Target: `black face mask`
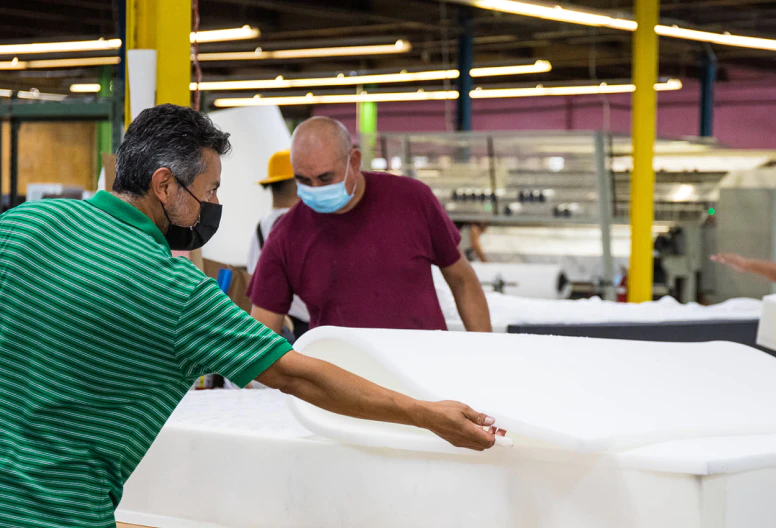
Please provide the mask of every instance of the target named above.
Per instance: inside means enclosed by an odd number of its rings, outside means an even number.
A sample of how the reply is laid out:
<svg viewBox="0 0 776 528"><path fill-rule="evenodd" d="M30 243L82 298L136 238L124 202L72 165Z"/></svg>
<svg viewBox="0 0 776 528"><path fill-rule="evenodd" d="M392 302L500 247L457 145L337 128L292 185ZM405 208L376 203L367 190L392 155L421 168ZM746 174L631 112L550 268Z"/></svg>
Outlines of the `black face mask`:
<svg viewBox="0 0 776 528"><path fill-rule="evenodd" d="M189 251L201 248L206 243L211 239L218 229L222 213L222 205L218 205L207 202L202 202L195 196L176 178L177 183L192 196L200 205L199 222L190 227L184 227L173 224L169 217L166 210L163 205L164 212L170 224L165 237L169 245L172 250Z"/></svg>

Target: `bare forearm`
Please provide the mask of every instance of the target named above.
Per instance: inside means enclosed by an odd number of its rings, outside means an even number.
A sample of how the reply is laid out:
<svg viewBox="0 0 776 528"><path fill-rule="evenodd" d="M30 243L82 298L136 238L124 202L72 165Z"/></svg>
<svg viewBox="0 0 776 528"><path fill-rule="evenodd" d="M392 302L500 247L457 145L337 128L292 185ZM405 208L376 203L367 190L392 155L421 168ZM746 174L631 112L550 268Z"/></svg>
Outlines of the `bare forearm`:
<svg viewBox="0 0 776 528"><path fill-rule="evenodd" d="M306 357L304 369L280 389L284 392L297 397L314 405L335 413L357 418L419 426L422 419L423 404L406 396L379 386L327 362Z"/></svg>
<svg viewBox="0 0 776 528"><path fill-rule="evenodd" d="M776 263L766 260L752 259L748 259L745 268L746 271L762 276L771 281L776 283Z"/></svg>
<svg viewBox="0 0 776 528"><path fill-rule="evenodd" d="M474 245L473 243L472 248L474 250L475 254L481 262L487 262L487 258L484 252L479 244Z"/></svg>
<svg viewBox="0 0 776 528"><path fill-rule="evenodd" d="M251 316L276 333L280 334L282 330L285 315L274 313L254 305L252 305Z"/></svg>
<svg viewBox="0 0 776 528"><path fill-rule="evenodd" d="M456 303L457 309L467 331L474 332L491 332L492 329L487 301L481 286L478 281L467 280L451 287Z"/></svg>
<svg viewBox="0 0 776 528"><path fill-rule="evenodd" d="M290 351L259 376L258 381L332 412L357 418L411 425L426 428L456 446L479 450L487 449L495 443L495 427L486 432L481 426L493 426L494 419L475 411L463 404L456 402L421 402L377 385L326 362L305 356L294 351Z"/></svg>

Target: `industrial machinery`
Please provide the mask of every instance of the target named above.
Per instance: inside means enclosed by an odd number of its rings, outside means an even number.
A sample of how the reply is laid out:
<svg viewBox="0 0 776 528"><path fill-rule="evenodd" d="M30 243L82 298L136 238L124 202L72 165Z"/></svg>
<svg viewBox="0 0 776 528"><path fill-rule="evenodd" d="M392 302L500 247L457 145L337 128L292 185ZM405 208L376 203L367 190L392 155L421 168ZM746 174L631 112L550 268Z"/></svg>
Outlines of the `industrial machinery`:
<svg viewBox="0 0 776 528"><path fill-rule="evenodd" d="M717 207L717 251L736 253L752 258L776 261L776 191L776 168L769 166L757 169L733 171L722 180ZM739 273L726 267L717 269L716 285L714 300L719 301L738 296L761 297L775 292L773 285L761 277Z"/></svg>
<svg viewBox="0 0 776 528"><path fill-rule="evenodd" d="M614 300L615 277L627 269L630 251L629 211L632 144L629 136L598 132L479 132L363 135L360 142L367 146L364 166L417 178L430 186L453 220L460 224L479 223L489 226L482 237L483 248L493 262L560 263L574 285L575 296L600 295ZM725 149L706 139L697 139L658 140L655 147L655 210L656 266L664 273L655 287L656 297L669 293L686 303L714 290L714 269L706 265L717 244L714 225L721 180L731 171L752 169L768 163L776 154L768 151L737 151Z"/></svg>

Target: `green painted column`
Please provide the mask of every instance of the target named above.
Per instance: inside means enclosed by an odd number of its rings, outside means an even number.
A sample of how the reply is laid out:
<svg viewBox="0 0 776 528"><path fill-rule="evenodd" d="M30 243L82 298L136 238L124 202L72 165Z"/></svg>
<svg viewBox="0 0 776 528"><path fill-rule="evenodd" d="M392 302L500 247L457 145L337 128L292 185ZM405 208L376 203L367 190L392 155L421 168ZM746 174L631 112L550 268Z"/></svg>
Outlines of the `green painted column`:
<svg viewBox="0 0 776 528"><path fill-rule="evenodd" d="M375 150L377 127L377 103L373 102L363 102L359 104L359 130L360 138L359 142L362 153L362 169L371 170L371 165Z"/></svg>
<svg viewBox="0 0 776 528"><path fill-rule="evenodd" d="M374 102L361 102L360 105L360 133L376 133L377 129L377 104Z"/></svg>
<svg viewBox="0 0 776 528"><path fill-rule="evenodd" d="M102 153L112 153L113 133L113 124L109 121L101 121L97 123L96 137L97 143L97 158L95 182L95 190L96 188L96 182L102 167ZM106 66L100 69L99 83L101 87L98 98L112 97L112 67Z"/></svg>

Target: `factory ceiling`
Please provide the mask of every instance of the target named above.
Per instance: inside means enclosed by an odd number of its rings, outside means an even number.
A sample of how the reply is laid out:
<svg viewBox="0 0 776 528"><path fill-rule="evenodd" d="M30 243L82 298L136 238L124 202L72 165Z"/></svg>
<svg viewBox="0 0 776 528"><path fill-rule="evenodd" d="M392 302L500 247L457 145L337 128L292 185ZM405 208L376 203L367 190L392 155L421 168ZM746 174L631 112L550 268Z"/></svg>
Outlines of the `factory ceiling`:
<svg viewBox="0 0 776 528"><path fill-rule="evenodd" d="M631 76L631 33L610 29L581 26L524 17L433 0L200 0L201 30L251 25L260 29L262 35L256 40L199 45L202 53L233 51L273 50L396 43L400 39L413 45L408 53L354 57L244 61L202 61L203 80L286 78L397 72L456 68L457 62L457 39L461 31L461 19L470 18L474 32L474 66L525 64L540 59L552 61L552 72L530 75L508 76L476 80L481 85L627 79ZM118 36L118 0L29 0L0 3L0 44L36 41L76 40ZM705 30L768 37L776 36L776 2L757 0L663 0L661 7L661 22ZM701 75L702 58L709 48L717 55L720 81L762 77L776 70L776 52L706 45L696 42L660 38L660 76L687 79ZM96 81L97 67L47 70L0 71L0 88L27 89L34 87L42 91L67 93L70 83ZM628 0L578 0L573 7L603 10L627 17L632 16L633 2ZM440 88L441 82L412 84L413 88Z"/></svg>

